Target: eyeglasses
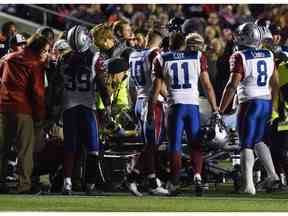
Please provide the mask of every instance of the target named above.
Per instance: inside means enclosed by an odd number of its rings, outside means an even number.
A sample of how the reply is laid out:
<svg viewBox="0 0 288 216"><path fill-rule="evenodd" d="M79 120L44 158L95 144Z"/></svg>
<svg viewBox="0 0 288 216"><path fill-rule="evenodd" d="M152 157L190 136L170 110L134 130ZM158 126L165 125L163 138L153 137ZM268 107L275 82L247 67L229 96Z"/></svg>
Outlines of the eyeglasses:
<svg viewBox="0 0 288 216"><path fill-rule="evenodd" d="M47 54L45 53L49 53L50 49L42 49L40 53L42 55Z"/></svg>

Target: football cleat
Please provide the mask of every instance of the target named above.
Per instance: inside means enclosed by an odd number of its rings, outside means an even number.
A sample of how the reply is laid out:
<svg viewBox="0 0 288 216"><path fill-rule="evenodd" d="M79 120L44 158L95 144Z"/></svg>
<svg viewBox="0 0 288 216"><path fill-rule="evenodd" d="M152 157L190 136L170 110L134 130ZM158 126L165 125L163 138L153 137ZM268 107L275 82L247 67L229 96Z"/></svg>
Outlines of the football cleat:
<svg viewBox="0 0 288 216"><path fill-rule="evenodd" d="M195 192L196 196L202 196L203 192L202 180L201 179L200 175L196 175L194 176Z"/></svg>
<svg viewBox="0 0 288 216"><path fill-rule="evenodd" d="M67 182L64 182L63 191L62 190L62 195L72 195L72 184L68 184Z"/></svg>
<svg viewBox="0 0 288 216"><path fill-rule="evenodd" d="M169 194L167 195L172 196L177 196L179 193L178 189L177 191L177 186L173 184L171 183L173 182L168 181L166 185L166 187L169 192Z"/></svg>
<svg viewBox="0 0 288 216"><path fill-rule="evenodd" d="M149 189L150 194L155 195L162 196L166 196L170 194L168 190L162 187L158 187L160 186L157 187L153 189Z"/></svg>
<svg viewBox="0 0 288 216"><path fill-rule="evenodd" d="M275 177L268 177L262 182L263 188L265 188L267 193L272 192L279 189L279 188L281 181L280 182L279 178Z"/></svg>
<svg viewBox="0 0 288 216"><path fill-rule="evenodd" d="M138 190L136 182L128 182L127 185L128 190L129 190L133 195L138 196L140 197L144 195L140 192Z"/></svg>

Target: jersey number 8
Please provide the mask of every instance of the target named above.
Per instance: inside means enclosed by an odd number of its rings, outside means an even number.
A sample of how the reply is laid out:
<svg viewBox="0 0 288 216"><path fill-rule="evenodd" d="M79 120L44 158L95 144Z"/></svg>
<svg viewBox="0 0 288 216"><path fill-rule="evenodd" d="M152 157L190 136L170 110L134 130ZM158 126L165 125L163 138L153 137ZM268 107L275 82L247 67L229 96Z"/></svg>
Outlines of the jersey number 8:
<svg viewBox="0 0 288 216"><path fill-rule="evenodd" d="M261 60L257 62L257 74L258 72L257 81L257 85L260 86L265 86L267 82L267 65L265 61L263 60Z"/></svg>

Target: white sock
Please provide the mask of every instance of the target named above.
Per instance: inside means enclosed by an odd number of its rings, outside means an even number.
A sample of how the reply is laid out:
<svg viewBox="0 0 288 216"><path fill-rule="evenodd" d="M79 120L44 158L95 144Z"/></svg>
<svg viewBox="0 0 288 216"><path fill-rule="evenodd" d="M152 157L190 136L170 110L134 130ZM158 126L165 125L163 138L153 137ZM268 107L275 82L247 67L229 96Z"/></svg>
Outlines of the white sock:
<svg viewBox="0 0 288 216"><path fill-rule="evenodd" d="M63 189L66 190L72 190L72 184L71 177L64 177L64 182Z"/></svg>
<svg viewBox="0 0 288 216"><path fill-rule="evenodd" d="M64 180L64 185L72 185L71 177L65 177Z"/></svg>
<svg viewBox="0 0 288 216"><path fill-rule="evenodd" d="M202 179L200 174L198 173L197 172L194 176L194 180L200 180L201 182Z"/></svg>
<svg viewBox="0 0 288 216"><path fill-rule="evenodd" d="M259 158L265 169L269 178L270 176L276 180L280 179L276 173L272 159L270 151L268 147L265 143L261 142L259 143L257 143L254 148L256 154Z"/></svg>
<svg viewBox="0 0 288 216"><path fill-rule="evenodd" d="M241 167L244 179L244 188L254 188L253 175L254 157L254 153L252 149L251 149L246 148L242 150L240 154Z"/></svg>

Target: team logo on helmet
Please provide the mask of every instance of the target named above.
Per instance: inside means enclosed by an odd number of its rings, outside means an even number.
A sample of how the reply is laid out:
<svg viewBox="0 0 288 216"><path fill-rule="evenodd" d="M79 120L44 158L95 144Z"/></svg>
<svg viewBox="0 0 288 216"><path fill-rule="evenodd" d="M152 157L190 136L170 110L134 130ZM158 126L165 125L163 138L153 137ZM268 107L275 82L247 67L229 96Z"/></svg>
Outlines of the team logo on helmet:
<svg viewBox="0 0 288 216"><path fill-rule="evenodd" d="M69 30L67 34L67 41L70 47L74 50L80 53L84 52L89 49L89 48L91 45L91 38L87 28L83 26L77 25L76 25Z"/></svg>
<svg viewBox="0 0 288 216"><path fill-rule="evenodd" d="M182 24L184 23L184 19L177 17L173 17L175 18L170 19L167 25L168 31L171 32L181 32L182 30Z"/></svg>
<svg viewBox="0 0 288 216"><path fill-rule="evenodd" d="M256 24L252 23L244 23L238 27L234 35L234 40L237 45L241 46L257 48L260 45L262 38L261 32L259 28Z"/></svg>

